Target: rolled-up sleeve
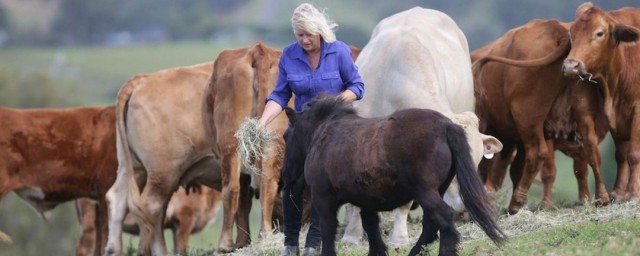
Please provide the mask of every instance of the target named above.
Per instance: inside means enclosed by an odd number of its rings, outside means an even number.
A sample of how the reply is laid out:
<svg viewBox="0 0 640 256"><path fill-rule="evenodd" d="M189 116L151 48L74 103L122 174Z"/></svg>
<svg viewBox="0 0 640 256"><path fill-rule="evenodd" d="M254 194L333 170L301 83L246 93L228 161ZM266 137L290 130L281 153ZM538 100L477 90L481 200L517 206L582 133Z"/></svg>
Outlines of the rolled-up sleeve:
<svg viewBox="0 0 640 256"><path fill-rule="evenodd" d="M287 107L288 103L292 96L292 92L286 79L287 75L283 65L286 65L284 58L284 54L279 61L279 73L277 81L273 91L270 94L265 100L265 104L270 100L272 100L279 104L283 109Z"/></svg>
<svg viewBox="0 0 640 256"><path fill-rule="evenodd" d="M345 44L345 48L341 49L339 53L340 63L340 74L343 81L345 90L351 90L357 96L357 100L359 100L363 97L364 93L364 84L358 70L358 68L352 59L350 49Z"/></svg>

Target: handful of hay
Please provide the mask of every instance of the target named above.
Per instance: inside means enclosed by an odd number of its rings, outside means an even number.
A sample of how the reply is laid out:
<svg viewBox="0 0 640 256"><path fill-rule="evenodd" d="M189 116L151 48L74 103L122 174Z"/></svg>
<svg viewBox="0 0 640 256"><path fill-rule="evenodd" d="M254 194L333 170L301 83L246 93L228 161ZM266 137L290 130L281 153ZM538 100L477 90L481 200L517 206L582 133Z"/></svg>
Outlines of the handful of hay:
<svg viewBox="0 0 640 256"><path fill-rule="evenodd" d="M267 157L266 149L270 146L271 142L275 139L275 135L265 127L261 125L256 118L246 118L241 124L239 128L234 135L238 142L238 150L242 164L257 173L261 173L261 168L256 164L261 161Z"/></svg>

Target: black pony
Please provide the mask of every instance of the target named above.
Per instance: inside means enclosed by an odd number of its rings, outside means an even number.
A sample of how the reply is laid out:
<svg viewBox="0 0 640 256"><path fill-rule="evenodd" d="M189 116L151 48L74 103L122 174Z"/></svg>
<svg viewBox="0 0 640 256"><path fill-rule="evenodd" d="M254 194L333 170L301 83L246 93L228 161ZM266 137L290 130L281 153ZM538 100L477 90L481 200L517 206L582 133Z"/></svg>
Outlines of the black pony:
<svg viewBox="0 0 640 256"><path fill-rule="evenodd" d="M369 255L387 255L387 250L380 233L378 211L389 211L415 199L424 211L422 233L409 255L418 255L422 247L436 240L440 231L440 255L456 255L460 236L454 226L452 209L443 201L442 196L456 174L459 181L461 195L465 206L472 217L492 240L498 244L506 240L506 236L496 224L492 207L474 166L464 130L443 115L435 111L423 109L409 109L398 111L385 118L361 118L353 107L338 97L323 96L308 103L309 109L298 114L289 108L285 110L293 126L287 133L284 182L299 182L304 172L304 178L310 187L314 205L321 217L322 255L335 255L335 241L338 209L342 204L351 203L361 208L362 225L369 239Z"/></svg>

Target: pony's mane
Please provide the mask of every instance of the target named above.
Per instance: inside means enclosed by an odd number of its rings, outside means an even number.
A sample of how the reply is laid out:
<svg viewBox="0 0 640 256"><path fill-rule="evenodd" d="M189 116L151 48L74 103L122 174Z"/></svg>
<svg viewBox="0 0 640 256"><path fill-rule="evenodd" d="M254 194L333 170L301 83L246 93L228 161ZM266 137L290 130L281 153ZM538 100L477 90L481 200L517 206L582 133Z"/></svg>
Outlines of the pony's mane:
<svg viewBox="0 0 640 256"><path fill-rule="evenodd" d="M313 116L318 117L323 119L333 117L348 115L357 114L357 112L353 106L349 103L345 101L342 97L338 96L334 96L320 95L313 100L310 105L310 109L308 110Z"/></svg>

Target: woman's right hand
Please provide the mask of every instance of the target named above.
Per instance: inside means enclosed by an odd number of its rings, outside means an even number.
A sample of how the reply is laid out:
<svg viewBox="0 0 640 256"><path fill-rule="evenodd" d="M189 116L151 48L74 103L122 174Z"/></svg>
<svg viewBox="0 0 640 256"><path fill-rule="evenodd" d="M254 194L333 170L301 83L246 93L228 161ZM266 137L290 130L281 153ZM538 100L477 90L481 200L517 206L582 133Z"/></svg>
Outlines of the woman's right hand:
<svg viewBox="0 0 640 256"><path fill-rule="evenodd" d="M276 102L272 100L269 100L266 105L262 115L259 120L259 124L265 127L283 110L281 106Z"/></svg>

